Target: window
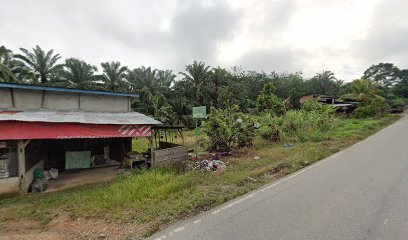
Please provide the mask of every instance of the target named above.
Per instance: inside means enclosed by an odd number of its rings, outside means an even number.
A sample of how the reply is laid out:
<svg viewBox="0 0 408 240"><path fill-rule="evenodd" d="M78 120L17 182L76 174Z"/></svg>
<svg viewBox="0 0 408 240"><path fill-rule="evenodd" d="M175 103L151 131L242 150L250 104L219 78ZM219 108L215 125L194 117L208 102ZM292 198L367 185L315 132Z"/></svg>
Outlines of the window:
<svg viewBox="0 0 408 240"><path fill-rule="evenodd" d="M16 152L17 147L15 141L0 141L0 179L2 178L17 177L18 175L17 150Z"/></svg>

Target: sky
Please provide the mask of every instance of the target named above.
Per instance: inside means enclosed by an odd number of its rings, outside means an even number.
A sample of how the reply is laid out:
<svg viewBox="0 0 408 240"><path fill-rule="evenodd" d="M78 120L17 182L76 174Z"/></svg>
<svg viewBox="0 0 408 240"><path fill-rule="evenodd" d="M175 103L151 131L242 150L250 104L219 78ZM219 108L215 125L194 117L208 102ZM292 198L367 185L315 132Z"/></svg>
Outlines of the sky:
<svg viewBox="0 0 408 240"><path fill-rule="evenodd" d="M380 62L391 62L402 68L408 68L408 0L207 0L38 0L0 0L0 43L18 53L20 46L31 50L36 44L46 50L53 49L64 58L76 57L98 66L101 62L118 61L132 68L143 66L161 69L170 69L177 73L185 69L185 65L190 64L195 60L204 62L208 65L228 68L239 66L246 70L288 72L301 71L305 77L311 77L318 72L329 70L335 73L337 78L348 81L361 77L365 69Z"/></svg>

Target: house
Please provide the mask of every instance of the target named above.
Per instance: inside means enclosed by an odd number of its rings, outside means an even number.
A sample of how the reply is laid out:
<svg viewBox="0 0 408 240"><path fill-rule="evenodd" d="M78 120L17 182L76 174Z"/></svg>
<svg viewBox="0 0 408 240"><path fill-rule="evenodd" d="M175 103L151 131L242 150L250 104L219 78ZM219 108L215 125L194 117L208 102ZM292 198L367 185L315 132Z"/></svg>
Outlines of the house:
<svg viewBox="0 0 408 240"><path fill-rule="evenodd" d="M315 94L312 94L304 96L298 100L300 101L298 102L303 103L307 101L317 101L321 103L330 104L336 103L335 102L335 98L333 96L325 95Z"/></svg>
<svg viewBox="0 0 408 240"><path fill-rule="evenodd" d="M356 107L357 102L353 102L337 100L334 96L315 94L312 94L304 96L298 100L302 104L309 101L316 101L322 104L329 104L333 106L336 110L337 112L341 112L352 113Z"/></svg>
<svg viewBox="0 0 408 240"><path fill-rule="evenodd" d="M150 142L150 150L153 154L154 148L151 127L161 123L149 117L131 110L131 99L139 96L138 94L118 93L90 90L69 89L5 83L0 83L0 196L12 195L18 193L24 194L30 189L35 169L48 170L52 168L62 172L74 169L85 169L89 170L121 164L128 152L132 150L132 138L148 138ZM150 158L150 164L154 164L154 158Z"/></svg>

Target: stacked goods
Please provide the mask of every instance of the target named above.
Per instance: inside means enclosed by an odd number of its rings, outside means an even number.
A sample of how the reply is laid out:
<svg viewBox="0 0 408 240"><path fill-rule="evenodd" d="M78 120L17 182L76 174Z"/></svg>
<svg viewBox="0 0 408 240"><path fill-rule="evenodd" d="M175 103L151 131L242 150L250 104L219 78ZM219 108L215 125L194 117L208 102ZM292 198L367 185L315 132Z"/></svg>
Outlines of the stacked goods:
<svg viewBox="0 0 408 240"><path fill-rule="evenodd" d="M10 174L9 171L9 162L8 155L7 153L0 156L0 178L8 178Z"/></svg>
<svg viewBox="0 0 408 240"><path fill-rule="evenodd" d="M134 165L144 168L145 167L145 163L147 159L142 153L134 152L131 152L127 153L127 158L125 158L125 162L128 168L133 169Z"/></svg>

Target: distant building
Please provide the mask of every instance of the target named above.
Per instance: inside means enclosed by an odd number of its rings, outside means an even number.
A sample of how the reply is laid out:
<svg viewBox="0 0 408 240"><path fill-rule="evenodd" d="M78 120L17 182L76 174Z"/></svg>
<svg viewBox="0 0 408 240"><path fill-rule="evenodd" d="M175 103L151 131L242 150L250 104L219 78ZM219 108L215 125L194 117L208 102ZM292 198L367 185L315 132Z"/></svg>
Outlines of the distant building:
<svg viewBox="0 0 408 240"><path fill-rule="evenodd" d="M337 100L334 96L315 94L312 94L304 96L298 100L302 104L309 101L316 101L322 104L329 104L333 106L339 112L343 112L352 113L356 107L356 102L348 102Z"/></svg>

